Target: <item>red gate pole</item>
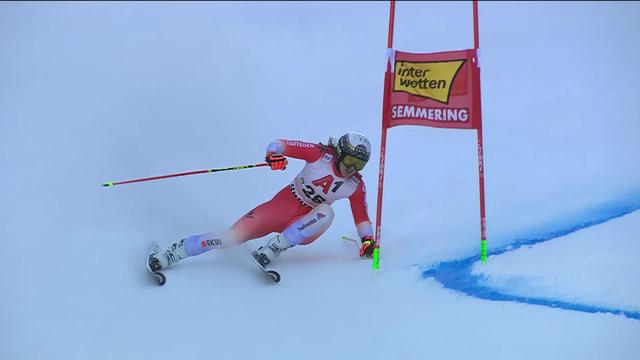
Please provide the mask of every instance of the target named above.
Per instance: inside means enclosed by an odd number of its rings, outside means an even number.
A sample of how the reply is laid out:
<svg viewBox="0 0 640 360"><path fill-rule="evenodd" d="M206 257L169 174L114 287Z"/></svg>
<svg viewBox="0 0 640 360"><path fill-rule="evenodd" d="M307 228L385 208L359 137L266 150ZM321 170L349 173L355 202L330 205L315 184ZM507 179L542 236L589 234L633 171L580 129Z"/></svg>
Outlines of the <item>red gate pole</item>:
<svg viewBox="0 0 640 360"><path fill-rule="evenodd" d="M394 17L395 9L395 0L390 0L390 7L389 24L387 50L387 64L384 81L384 87L382 113L382 122L379 171L377 204L376 219L376 234L373 257L373 270L379 270L379 252L381 236L382 203L383 195L384 172L386 148L387 127L389 123L390 111L391 81L392 72L393 44Z"/></svg>
<svg viewBox="0 0 640 360"><path fill-rule="evenodd" d="M479 187L480 197L480 215L481 237L481 260L484 264L487 259L486 230L485 197L483 148L482 119L480 81L479 39L478 16L478 0L473 0L473 7L474 35L474 48L476 52L477 70L476 75L477 77L474 82L477 87L476 92L478 96L477 100L478 122L477 136L478 150Z"/></svg>

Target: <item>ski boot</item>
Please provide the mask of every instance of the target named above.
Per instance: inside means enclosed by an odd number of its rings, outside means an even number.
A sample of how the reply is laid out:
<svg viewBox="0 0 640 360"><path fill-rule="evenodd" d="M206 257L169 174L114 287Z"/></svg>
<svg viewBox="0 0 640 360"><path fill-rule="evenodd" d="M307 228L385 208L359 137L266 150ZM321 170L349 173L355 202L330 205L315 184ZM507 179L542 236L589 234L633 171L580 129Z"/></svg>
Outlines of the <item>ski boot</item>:
<svg viewBox="0 0 640 360"><path fill-rule="evenodd" d="M271 261L273 259L292 246L288 244L286 240L282 234L278 234L278 235L268 240L266 244L253 251L252 255L257 262L265 268Z"/></svg>
<svg viewBox="0 0 640 360"><path fill-rule="evenodd" d="M173 244L166 249L153 254L149 258L149 266L152 271L158 271L162 269L165 269L173 264L178 262L183 259L187 257L184 247L184 239L183 239Z"/></svg>

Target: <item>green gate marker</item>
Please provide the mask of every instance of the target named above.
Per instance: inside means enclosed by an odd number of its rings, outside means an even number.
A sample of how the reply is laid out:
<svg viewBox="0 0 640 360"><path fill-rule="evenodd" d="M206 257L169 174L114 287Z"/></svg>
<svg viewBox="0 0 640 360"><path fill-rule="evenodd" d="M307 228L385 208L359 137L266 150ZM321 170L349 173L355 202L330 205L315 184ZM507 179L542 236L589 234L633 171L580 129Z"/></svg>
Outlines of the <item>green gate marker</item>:
<svg viewBox="0 0 640 360"><path fill-rule="evenodd" d="M379 268L379 248L375 247L373 251L373 262L372 266L374 270L378 270Z"/></svg>

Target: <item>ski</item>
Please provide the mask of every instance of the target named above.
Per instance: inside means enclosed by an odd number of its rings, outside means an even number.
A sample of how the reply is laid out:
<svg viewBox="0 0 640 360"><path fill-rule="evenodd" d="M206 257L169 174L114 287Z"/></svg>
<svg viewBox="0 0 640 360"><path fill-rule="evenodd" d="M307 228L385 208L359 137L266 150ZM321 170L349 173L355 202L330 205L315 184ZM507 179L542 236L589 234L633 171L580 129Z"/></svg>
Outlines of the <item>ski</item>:
<svg viewBox="0 0 640 360"><path fill-rule="evenodd" d="M145 266L148 271L152 277L159 286L163 286L166 282L166 278L164 274L158 270L160 269L158 264L151 264L151 256L157 253L161 250L158 244L154 241L151 245L147 253L147 256L145 260Z"/></svg>
<svg viewBox="0 0 640 360"><path fill-rule="evenodd" d="M280 274L277 271L265 268L257 259L255 255L256 254L255 250L254 252L252 252L250 256L252 260L256 265L263 273L267 275L276 283L280 282L281 278Z"/></svg>
<svg viewBox="0 0 640 360"><path fill-rule="evenodd" d="M342 238L344 240L353 243L358 249L359 252L361 250L361 246L360 241L357 240L343 235Z"/></svg>
<svg viewBox="0 0 640 360"><path fill-rule="evenodd" d="M160 286L166 285L166 277L163 272L161 272L158 264L151 261L151 256L161 251L159 245L154 241L149 248L145 261L145 266L148 272L151 276L154 281ZM270 269L265 268L254 256L253 253L249 255L251 259L259 269L273 281L277 283L281 280L281 276L277 271Z"/></svg>

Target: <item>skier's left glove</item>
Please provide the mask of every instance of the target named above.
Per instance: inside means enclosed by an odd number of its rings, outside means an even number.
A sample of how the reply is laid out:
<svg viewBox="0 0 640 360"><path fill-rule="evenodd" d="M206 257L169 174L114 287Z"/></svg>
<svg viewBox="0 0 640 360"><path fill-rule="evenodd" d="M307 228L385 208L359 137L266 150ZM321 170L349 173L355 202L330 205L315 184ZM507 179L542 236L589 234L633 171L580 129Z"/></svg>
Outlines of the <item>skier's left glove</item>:
<svg viewBox="0 0 640 360"><path fill-rule="evenodd" d="M360 256L363 257L371 258L373 254L374 246L373 236L366 236L361 239L362 245L360 249Z"/></svg>
<svg viewBox="0 0 640 360"><path fill-rule="evenodd" d="M273 154L268 154L265 159L265 160L272 170L285 170L288 162L285 156L279 154L275 154L271 153Z"/></svg>

